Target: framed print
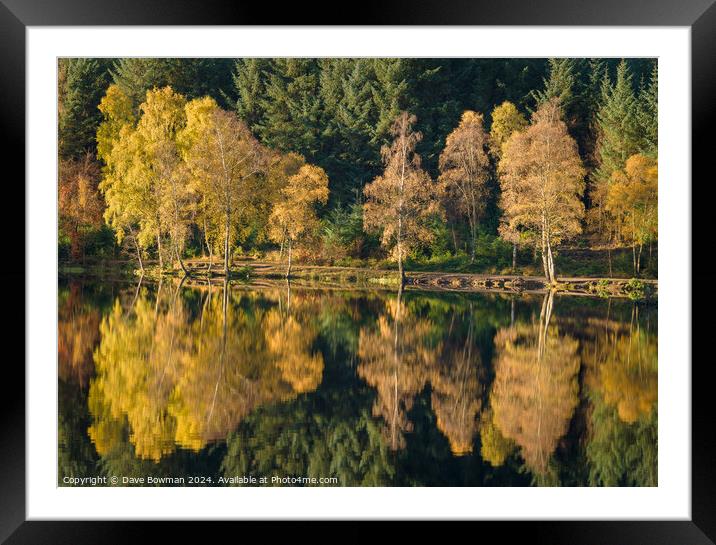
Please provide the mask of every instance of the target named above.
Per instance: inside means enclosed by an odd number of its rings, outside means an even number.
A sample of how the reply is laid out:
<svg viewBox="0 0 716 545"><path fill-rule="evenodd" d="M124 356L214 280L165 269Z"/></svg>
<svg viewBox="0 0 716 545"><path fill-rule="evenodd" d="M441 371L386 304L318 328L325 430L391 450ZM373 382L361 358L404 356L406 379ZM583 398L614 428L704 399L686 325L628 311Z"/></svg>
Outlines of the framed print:
<svg viewBox="0 0 716 545"><path fill-rule="evenodd" d="M710 308L710 275L692 266L692 256L708 254L709 183L692 200L694 174L704 177L711 134L715 8L706 0L645 11L635 2L606 3L598 11L555 1L535 6L427 3L405 13L394 3L320 26L290 12L266 15L256 5L238 13L224 6L149 3L121 8L81 2L42 3L3 1L3 117L8 163L20 167L10 209L26 216L8 224L8 234L25 225L25 259L7 256L8 301L25 287L25 373L8 380L3 456L3 537L8 543L45 542L66 533L73 542L93 542L109 533L122 543L139 534L138 520L473 520L493 524L515 540L528 534L551 543L710 543L716 533L713 457L707 366L692 354L692 339L707 339L706 323L692 314L692 289L699 289L696 308Z"/></svg>

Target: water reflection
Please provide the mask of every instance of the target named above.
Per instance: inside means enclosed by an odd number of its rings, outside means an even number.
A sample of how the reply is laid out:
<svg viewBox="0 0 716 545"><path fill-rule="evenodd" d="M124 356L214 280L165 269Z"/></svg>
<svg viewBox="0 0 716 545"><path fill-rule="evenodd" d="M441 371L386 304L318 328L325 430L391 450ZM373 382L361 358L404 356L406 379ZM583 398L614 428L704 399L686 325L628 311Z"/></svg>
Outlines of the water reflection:
<svg viewBox="0 0 716 545"><path fill-rule="evenodd" d="M292 399L298 394L315 389L320 382L323 366L322 356L310 350L317 331L312 324L311 300L296 294L291 302L282 302L281 293L271 293L257 305L257 294L230 290L226 284L218 288L211 285L193 295L194 301L180 296L180 289L160 285L155 295L144 291L126 311L118 301L100 326L101 341L95 354L96 374L89 387L89 407L94 421L88 432L100 455L110 452L123 435L122 429L127 425L136 456L157 461L178 447L199 451L210 442L222 440L258 405Z"/></svg>
<svg viewBox="0 0 716 545"><path fill-rule="evenodd" d="M423 292L331 291L285 285L206 284L189 286L168 280L131 286L87 281L61 284L59 313L60 477L104 474L176 476L200 474L242 485L236 476L337 477L339 485L657 485L657 364L656 307L641 307L631 302L559 297L554 294L511 298L480 294L443 294Z"/></svg>
<svg viewBox="0 0 716 545"><path fill-rule="evenodd" d="M496 337L495 379L491 394L491 403L494 414L494 424L505 439L511 439L519 448L526 467L538 478L548 480L554 475L550 463L558 441L565 435L578 401L577 373L579 369L578 341L572 336L560 332L557 325L551 321L555 294L551 292L544 296L539 317L528 322L523 322L498 330Z"/></svg>

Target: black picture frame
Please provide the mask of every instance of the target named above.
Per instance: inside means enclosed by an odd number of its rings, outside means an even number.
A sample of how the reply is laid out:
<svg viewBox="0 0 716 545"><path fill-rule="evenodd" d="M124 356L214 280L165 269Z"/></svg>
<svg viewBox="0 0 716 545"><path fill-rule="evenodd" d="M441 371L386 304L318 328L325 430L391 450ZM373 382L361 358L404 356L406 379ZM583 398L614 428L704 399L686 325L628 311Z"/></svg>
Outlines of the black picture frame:
<svg viewBox="0 0 716 545"><path fill-rule="evenodd" d="M26 27L52 25L204 25L287 24L420 25L687 26L691 28L692 122L692 178L700 183L692 184L690 180L674 181L699 192L699 199L692 199L692 256L697 257L696 250L708 247L710 222L707 206L714 194L709 153L713 155L716 102L716 0L604 0L600 1L544 0L537 2L476 0L404 2L398 0L364 1L352 12L298 3L280 6L258 3L176 0L125 0L119 3L96 0L0 0L0 130L4 137L0 154L5 157L5 192L16 202L25 202L24 180ZM694 545L712 543L716 536L716 460L709 358L695 358L692 367L692 517L690 521L581 521L479 522L500 534L500 540L558 544L655 544ZM160 523L144 522L52 522L26 521L25 460L25 374L19 358L6 355L0 415L0 539L7 543L124 543L143 539L149 527ZM13 265L0 268L5 285L19 287L5 299L5 303L24 310L25 276L24 260L14 252ZM207 528L193 529L185 523L161 523L163 538L169 541L176 534L188 539L194 531L206 536ZM709 286L715 277L691 264L683 264L686 277L691 273L692 286ZM708 337L709 319L698 320L692 311L692 341L703 343ZM706 289L692 309L710 308L715 299ZM8 331L8 339L25 337L24 319L13 320L17 332ZM12 206L17 217L9 219L8 225L25 225L24 207ZM8 166L18 169L9 175ZM202 523L216 526L228 523Z"/></svg>

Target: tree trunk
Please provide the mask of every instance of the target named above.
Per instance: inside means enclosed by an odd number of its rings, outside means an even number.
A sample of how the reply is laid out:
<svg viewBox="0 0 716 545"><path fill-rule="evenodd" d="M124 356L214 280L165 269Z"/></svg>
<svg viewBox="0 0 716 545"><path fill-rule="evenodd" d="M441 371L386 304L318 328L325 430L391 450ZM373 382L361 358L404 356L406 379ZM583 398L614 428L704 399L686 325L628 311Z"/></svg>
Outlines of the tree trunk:
<svg viewBox="0 0 716 545"><path fill-rule="evenodd" d="M227 209L225 220L225 229L224 252L224 274L228 279L229 273L229 245L230 223L230 214Z"/></svg>
<svg viewBox="0 0 716 545"><path fill-rule="evenodd" d="M556 281L554 262L553 251L552 253L551 243L548 235L547 240L548 261L549 273L549 280L553 285Z"/></svg>
<svg viewBox="0 0 716 545"><path fill-rule="evenodd" d="M611 251L611 247L609 247L607 248L608 252L608 258L609 276L611 277L613 276L612 267Z"/></svg>
<svg viewBox="0 0 716 545"><path fill-rule="evenodd" d="M179 252L178 245L175 240L174 245L175 255L178 260L180 266L185 276L188 276L189 274L184 264Z"/></svg>
<svg viewBox="0 0 716 545"><path fill-rule="evenodd" d="M206 218L204 218L204 236L207 249L209 256L209 263L207 271L207 274L210 274L213 262L213 252L209 241L207 227L206 222Z"/></svg>
<svg viewBox="0 0 716 545"><path fill-rule="evenodd" d="M635 242L632 246L633 260L633 264L634 276L638 276L637 256L636 255L636 245Z"/></svg>
<svg viewBox="0 0 716 545"><path fill-rule="evenodd" d="M474 219L470 220L471 243L471 252L470 263L474 263L476 251L476 223Z"/></svg>
<svg viewBox="0 0 716 545"><path fill-rule="evenodd" d="M132 235L133 240L134 240L137 253L137 255L140 267L141 274L143 277L144 273L144 270L142 258L141 254L141 250L138 243L136 236Z"/></svg>
<svg viewBox="0 0 716 545"><path fill-rule="evenodd" d="M287 251L288 259L287 263L286 280L290 279L292 266L292 242L290 238L288 238Z"/></svg>
<svg viewBox="0 0 716 545"><path fill-rule="evenodd" d="M641 258L643 247L644 246L640 244L637 256L637 263L636 261L637 269L637 275L639 275L641 270Z"/></svg>
<svg viewBox="0 0 716 545"><path fill-rule="evenodd" d="M517 244L513 242L512 262L512 271L514 274L516 270L517 252Z"/></svg>
<svg viewBox="0 0 716 545"><path fill-rule="evenodd" d="M547 257L546 236L543 228L542 235L542 250L541 255L543 264L543 268L545 276L548 282L550 282L549 269L547 261Z"/></svg>
<svg viewBox="0 0 716 545"><path fill-rule="evenodd" d="M399 285L400 287L404 286L405 282L405 273L403 265L402 252L402 245L399 239L398 244L398 257L399 279Z"/></svg>
<svg viewBox="0 0 716 545"><path fill-rule="evenodd" d="M158 254L160 273L163 269L163 262L162 251L161 240L161 236L158 232L157 236Z"/></svg>

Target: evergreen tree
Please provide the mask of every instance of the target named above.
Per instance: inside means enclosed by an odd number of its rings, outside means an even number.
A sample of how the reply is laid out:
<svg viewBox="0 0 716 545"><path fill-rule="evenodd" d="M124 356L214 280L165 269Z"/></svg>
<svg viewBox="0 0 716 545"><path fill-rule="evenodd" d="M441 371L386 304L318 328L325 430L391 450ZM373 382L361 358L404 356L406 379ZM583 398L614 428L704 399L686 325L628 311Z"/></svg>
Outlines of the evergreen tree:
<svg viewBox="0 0 716 545"><path fill-rule="evenodd" d="M597 126L599 134L599 145L597 153L598 166L594 174L595 182L608 182L613 172L622 169L627 158L639 151L639 141L636 102L630 69L626 61L622 60L617 68L616 79L612 86L606 75L603 86L603 103L597 114Z"/></svg>
<svg viewBox="0 0 716 545"><path fill-rule="evenodd" d="M61 65L65 88L61 90L58 117L58 142L60 158L81 158L86 152L95 152L95 132L103 117L97 108L109 82L107 62L100 59L74 58L63 60Z"/></svg>
<svg viewBox="0 0 716 545"><path fill-rule="evenodd" d="M572 112L573 106L577 99L575 91L578 76L577 59L569 58L550 58L548 62L549 70L549 77L544 79L544 89L535 91L532 94L538 107L550 100L556 98L563 111L568 117Z"/></svg>
<svg viewBox="0 0 716 545"><path fill-rule="evenodd" d="M373 140L376 122L376 111L371 85L373 78L372 59L324 59L320 61L320 90L325 116L325 122L322 127L321 137L323 142L324 155L320 162L328 174L331 181L331 197L333 202L350 202L362 188L364 184L378 173L380 166L380 146Z"/></svg>
<svg viewBox="0 0 716 545"><path fill-rule="evenodd" d="M320 134L322 111L319 89L319 76L318 65L316 59L278 58L271 61L265 91L265 98L261 101L264 112L263 120L256 126L256 132L265 145L283 152L293 151L304 155L311 163L318 157L321 145Z"/></svg>
<svg viewBox="0 0 716 545"><path fill-rule="evenodd" d="M261 101L265 91L266 77L264 71L269 64L269 60L253 58L254 59L239 59L235 61L234 69L232 76L234 92L236 96L235 105L236 113L253 132L260 123L263 116L263 109Z"/></svg>
<svg viewBox="0 0 716 545"><path fill-rule="evenodd" d="M641 137L641 149L644 154L656 157L658 150L658 68L655 62L648 84L642 86L639 96L637 112L637 120L639 127L639 133Z"/></svg>
<svg viewBox="0 0 716 545"><path fill-rule="evenodd" d="M401 111L408 111L415 110L415 103L410 96L410 72L409 59L389 58L373 59L374 78L372 91L376 112L376 122L373 140L380 145L387 144L390 140L391 127Z"/></svg>
<svg viewBox="0 0 716 545"><path fill-rule="evenodd" d="M189 99L201 97L209 95L221 104L225 103L222 91L231 88L231 59L152 58L122 58L117 60L112 73L113 80L130 99L137 110L146 97L146 92L155 88L170 87Z"/></svg>

